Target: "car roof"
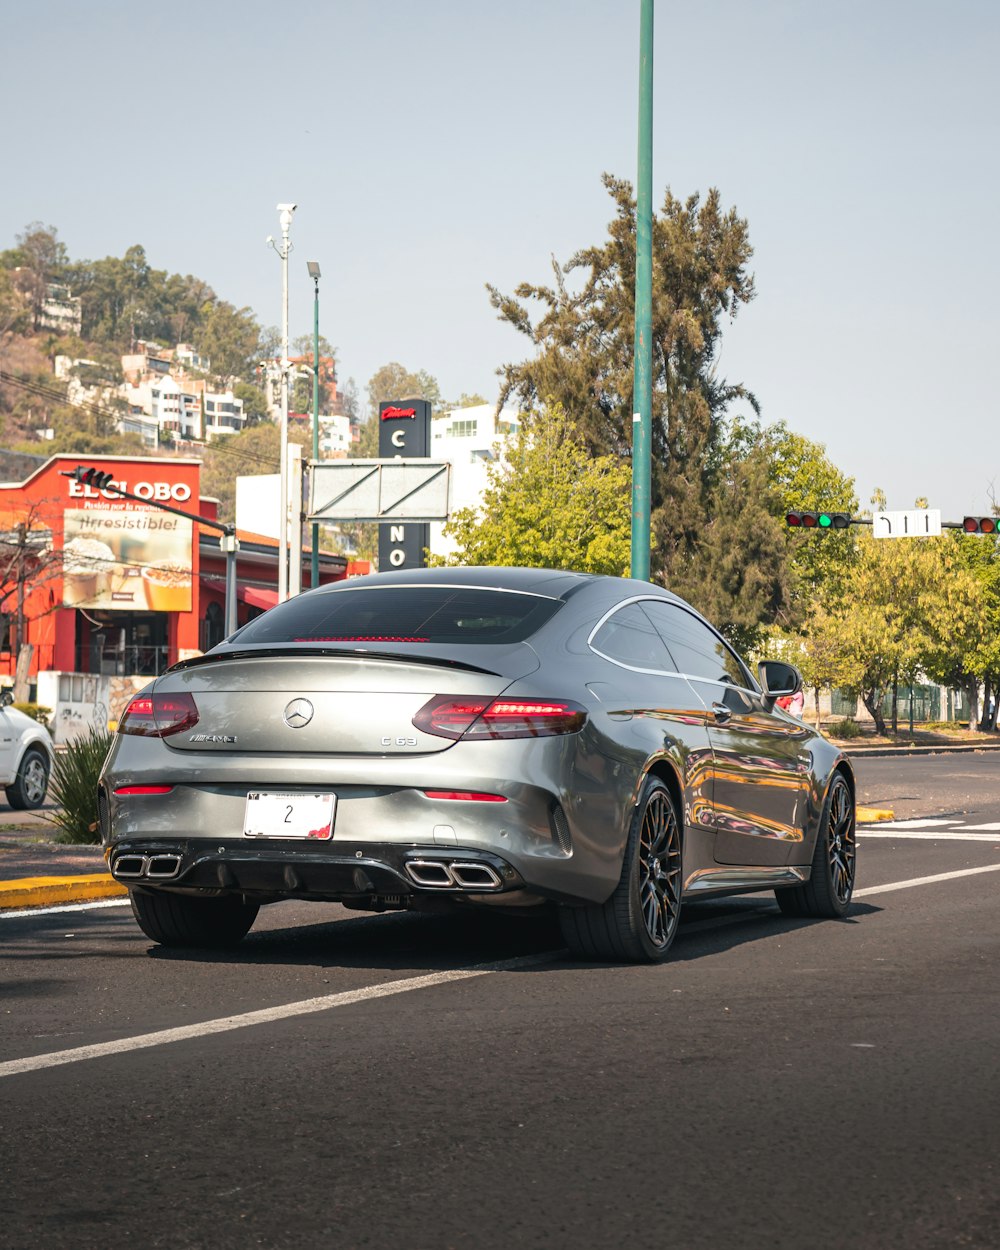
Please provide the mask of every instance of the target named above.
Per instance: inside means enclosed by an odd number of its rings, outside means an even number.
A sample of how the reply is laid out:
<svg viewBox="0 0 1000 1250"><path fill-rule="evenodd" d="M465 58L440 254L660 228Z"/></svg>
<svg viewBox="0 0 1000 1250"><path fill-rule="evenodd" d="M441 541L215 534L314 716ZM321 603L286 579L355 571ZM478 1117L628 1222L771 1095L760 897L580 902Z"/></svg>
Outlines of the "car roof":
<svg viewBox="0 0 1000 1250"><path fill-rule="evenodd" d="M446 566L395 571L368 575L319 587L316 593L345 591L351 588L405 586L458 586L529 593L564 600L586 586L605 586L619 593L651 594L683 602L660 586L636 580L575 571L527 567L465 566Z"/></svg>

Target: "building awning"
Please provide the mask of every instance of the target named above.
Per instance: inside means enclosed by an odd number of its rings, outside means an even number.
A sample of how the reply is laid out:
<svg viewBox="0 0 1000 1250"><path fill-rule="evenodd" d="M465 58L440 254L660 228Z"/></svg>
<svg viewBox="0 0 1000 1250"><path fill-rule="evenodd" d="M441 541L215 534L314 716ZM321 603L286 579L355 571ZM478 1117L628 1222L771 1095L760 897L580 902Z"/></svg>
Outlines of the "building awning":
<svg viewBox="0 0 1000 1250"><path fill-rule="evenodd" d="M238 587L238 599L252 606L264 609L268 609L276 605L278 601L278 593L274 589L251 587Z"/></svg>

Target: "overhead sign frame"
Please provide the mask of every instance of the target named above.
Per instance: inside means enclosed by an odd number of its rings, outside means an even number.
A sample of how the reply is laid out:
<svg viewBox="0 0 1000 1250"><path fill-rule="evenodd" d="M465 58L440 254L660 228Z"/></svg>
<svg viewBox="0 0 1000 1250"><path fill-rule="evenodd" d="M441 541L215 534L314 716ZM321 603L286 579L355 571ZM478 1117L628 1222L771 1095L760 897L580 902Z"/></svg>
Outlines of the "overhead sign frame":
<svg viewBox="0 0 1000 1250"><path fill-rule="evenodd" d="M450 506L451 464L422 458L395 458L384 460L310 461L310 485L308 521L312 523L347 521L388 522L392 521L421 522L444 521L448 519Z"/></svg>

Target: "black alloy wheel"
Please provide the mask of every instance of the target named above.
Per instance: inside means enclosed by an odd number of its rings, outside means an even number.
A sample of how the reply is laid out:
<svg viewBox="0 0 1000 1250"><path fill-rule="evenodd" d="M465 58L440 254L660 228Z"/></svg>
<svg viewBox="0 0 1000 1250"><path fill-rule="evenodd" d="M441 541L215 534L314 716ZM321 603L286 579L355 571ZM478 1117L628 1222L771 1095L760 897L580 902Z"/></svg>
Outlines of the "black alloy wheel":
<svg viewBox="0 0 1000 1250"><path fill-rule="evenodd" d="M849 910L854 890L856 869L855 803L846 778L838 771L831 782L823 808L813 856L809 881L800 886L775 890L777 902L784 914L806 917L843 918Z"/></svg>
<svg viewBox="0 0 1000 1250"><path fill-rule="evenodd" d="M677 930L681 907L682 877L682 850L680 825L674 798L661 779L647 778L631 823L619 884L605 904L579 907L564 906L558 909L564 938L573 953L584 958L619 961L658 962L666 957Z"/></svg>
<svg viewBox="0 0 1000 1250"><path fill-rule="evenodd" d="M665 789L658 788L649 798L643 814L639 838L639 899L646 932L652 944L659 949L668 946L674 935L680 911L681 871L680 835L677 820L669 794Z"/></svg>

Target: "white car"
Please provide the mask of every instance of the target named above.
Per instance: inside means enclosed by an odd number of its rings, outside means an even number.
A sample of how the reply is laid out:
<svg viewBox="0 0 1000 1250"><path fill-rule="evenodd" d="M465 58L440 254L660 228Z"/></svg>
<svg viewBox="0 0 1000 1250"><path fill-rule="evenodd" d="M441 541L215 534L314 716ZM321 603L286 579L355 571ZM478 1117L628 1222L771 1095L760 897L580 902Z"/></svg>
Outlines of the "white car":
<svg viewBox="0 0 1000 1250"><path fill-rule="evenodd" d="M18 810L34 809L41 806L45 800L54 757L54 753L49 732L36 721L12 706L13 697L9 688L0 692L0 785L4 786L9 807Z"/></svg>

